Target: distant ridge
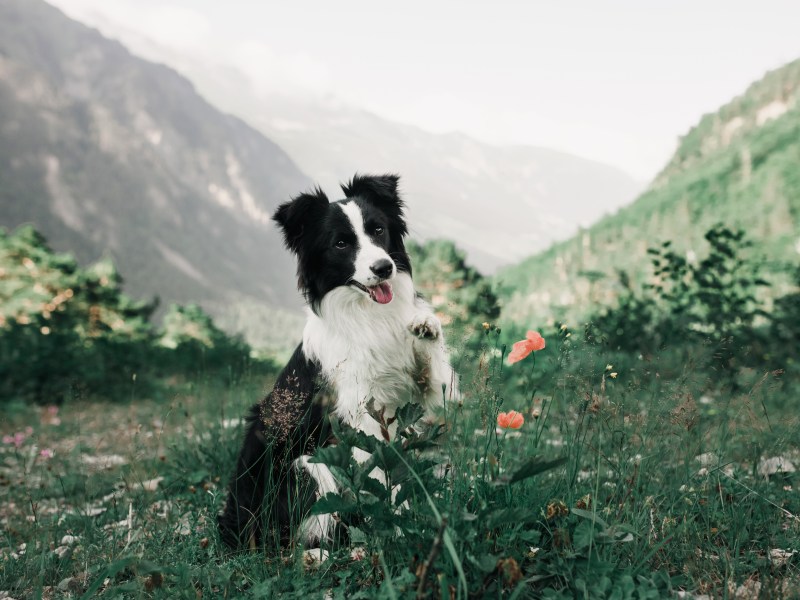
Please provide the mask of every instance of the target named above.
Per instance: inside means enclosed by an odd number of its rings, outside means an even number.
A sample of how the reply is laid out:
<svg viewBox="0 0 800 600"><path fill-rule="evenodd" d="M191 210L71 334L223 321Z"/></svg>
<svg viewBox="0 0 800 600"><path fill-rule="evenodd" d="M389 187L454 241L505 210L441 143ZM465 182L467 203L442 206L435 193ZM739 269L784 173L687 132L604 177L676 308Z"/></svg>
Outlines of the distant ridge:
<svg viewBox="0 0 800 600"><path fill-rule="evenodd" d="M194 56L175 51L121 24L95 15L94 20L107 34L121 39L136 52L178 67L215 105L241 117L279 144L308 175L326 190L335 190L341 181L349 179L354 172L399 172L409 211L412 238L450 238L467 251L468 261L485 273L521 259L573 234L582 225L587 225L632 201L644 185L620 169L553 149L529 146L488 144L458 132L434 134L411 125L396 122L334 98L254 89L249 79L229 64L208 64Z"/></svg>

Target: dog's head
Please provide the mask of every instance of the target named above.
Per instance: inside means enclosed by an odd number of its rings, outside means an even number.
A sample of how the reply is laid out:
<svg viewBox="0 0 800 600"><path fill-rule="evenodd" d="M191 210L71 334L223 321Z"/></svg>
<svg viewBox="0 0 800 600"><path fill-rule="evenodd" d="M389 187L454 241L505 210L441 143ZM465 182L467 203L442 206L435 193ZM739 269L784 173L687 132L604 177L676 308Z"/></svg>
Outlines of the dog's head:
<svg viewBox="0 0 800 600"><path fill-rule="evenodd" d="M411 269L403 241L407 228L404 218L402 201L398 192L398 175L370 176L356 175L348 184L342 186L346 198L332 203L320 189L300 195L280 206L273 217L283 230L285 244L298 257L298 285L315 312L326 294L337 288L346 288L356 294L380 304L388 304L393 300L392 281L398 272L410 273Z"/></svg>

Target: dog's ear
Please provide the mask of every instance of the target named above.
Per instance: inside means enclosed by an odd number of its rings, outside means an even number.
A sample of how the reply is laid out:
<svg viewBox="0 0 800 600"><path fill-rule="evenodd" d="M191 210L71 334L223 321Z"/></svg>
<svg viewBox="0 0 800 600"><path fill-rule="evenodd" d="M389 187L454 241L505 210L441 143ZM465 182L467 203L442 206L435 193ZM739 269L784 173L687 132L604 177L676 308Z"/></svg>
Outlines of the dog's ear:
<svg viewBox="0 0 800 600"><path fill-rule="evenodd" d="M346 198L357 197L362 197L370 201L383 210L386 214L397 222L399 231L403 235L407 235L407 228L404 218L404 204L398 192L399 175L389 174L377 176L355 174L350 182L341 186Z"/></svg>
<svg viewBox="0 0 800 600"><path fill-rule="evenodd" d="M329 201L327 197L321 189L315 188L311 192L298 195L289 202L280 205L273 216L273 218L283 230L285 244L293 253L298 253L303 236L309 224L327 208Z"/></svg>

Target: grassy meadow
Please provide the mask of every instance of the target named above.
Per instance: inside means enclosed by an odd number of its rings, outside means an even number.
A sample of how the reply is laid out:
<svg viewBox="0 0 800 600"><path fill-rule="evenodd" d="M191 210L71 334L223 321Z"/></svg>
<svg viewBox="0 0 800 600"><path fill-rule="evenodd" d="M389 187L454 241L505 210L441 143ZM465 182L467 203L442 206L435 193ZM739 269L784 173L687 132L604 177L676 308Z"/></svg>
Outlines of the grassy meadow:
<svg viewBox="0 0 800 600"><path fill-rule="evenodd" d="M215 525L242 436L241 415L268 391L279 364L225 333L197 306L171 306L160 329L151 322L154 305L131 301L122 291L122 278L107 261L84 269L69 256L53 254L42 237L28 227L0 237L0 436L0 598L539 598L800 598L800 502L796 467L800 462L800 425L796 409L800 380L800 271L790 291L767 301L760 291L767 286L745 233L717 226L707 232L704 253L692 262L666 242L651 249L653 283L628 286L613 304L599 307L578 326L543 317L535 322L516 322L505 315L493 284L469 266L452 242L410 244L416 280L444 323L463 395L446 401L439 427L409 430L388 444L349 430L335 430L337 445L315 452L337 477L341 490L318 500L312 511L337 514L343 536L323 549L330 555L322 564L309 564L295 547L233 553L220 543ZM511 364L511 346L536 329L546 344ZM420 416L411 407L400 414L401 432ZM352 461L353 446L373 454L363 466ZM382 483L367 475L377 465L388 475Z"/></svg>
<svg viewBox="0 0 800 600"><path fill-rule="evenodd" d="M216 598L220 597L443 598L658 598L667 597L794 598L799 588L800 501L793 466L800 462L800 436L795 408L798 386L775 371L741 370L734 387L711 372L714 348L667 348L653 356L637 356L592 346L566 326L542 329L547 346L510 367L505 360L501 333L491 324L470 354L463 353L463 400L446 406L442 436L417 434L379 449L377 458L403 490L392 507L389 490L366 477L345 451L322 456L342 481L342 495L321 500L340 511L343 526L349 527L349 542L329 547L330 558L317 567L304 564L299 553L278 549L232 554L218 542L215 523L241 434L239 415L270 386L266 378L244 376L233 382L202 376L170 382L169 397L158 401L139 396L134 380L125 398L108 401L75 400L61 405L5 404L0 464L0 598ZM518 431L497 428L497 414L512 409L524 414L525 423ZM342 431L340 447L372 443Z"/></svg>

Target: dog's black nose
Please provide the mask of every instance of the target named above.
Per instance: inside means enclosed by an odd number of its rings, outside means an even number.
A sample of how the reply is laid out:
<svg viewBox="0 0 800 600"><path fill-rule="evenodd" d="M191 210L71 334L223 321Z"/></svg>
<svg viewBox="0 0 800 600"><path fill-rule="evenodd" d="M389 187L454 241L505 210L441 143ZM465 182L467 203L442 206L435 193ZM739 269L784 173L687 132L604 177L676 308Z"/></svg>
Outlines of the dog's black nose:
<svg viewBox="0 0 800 600"><path fill-rule="evenodd" d="M392 275L393 265L391 261L387 259L381 259L372 264L370 268L373 273L378 277L382 279L387 279Z"/></svg>

